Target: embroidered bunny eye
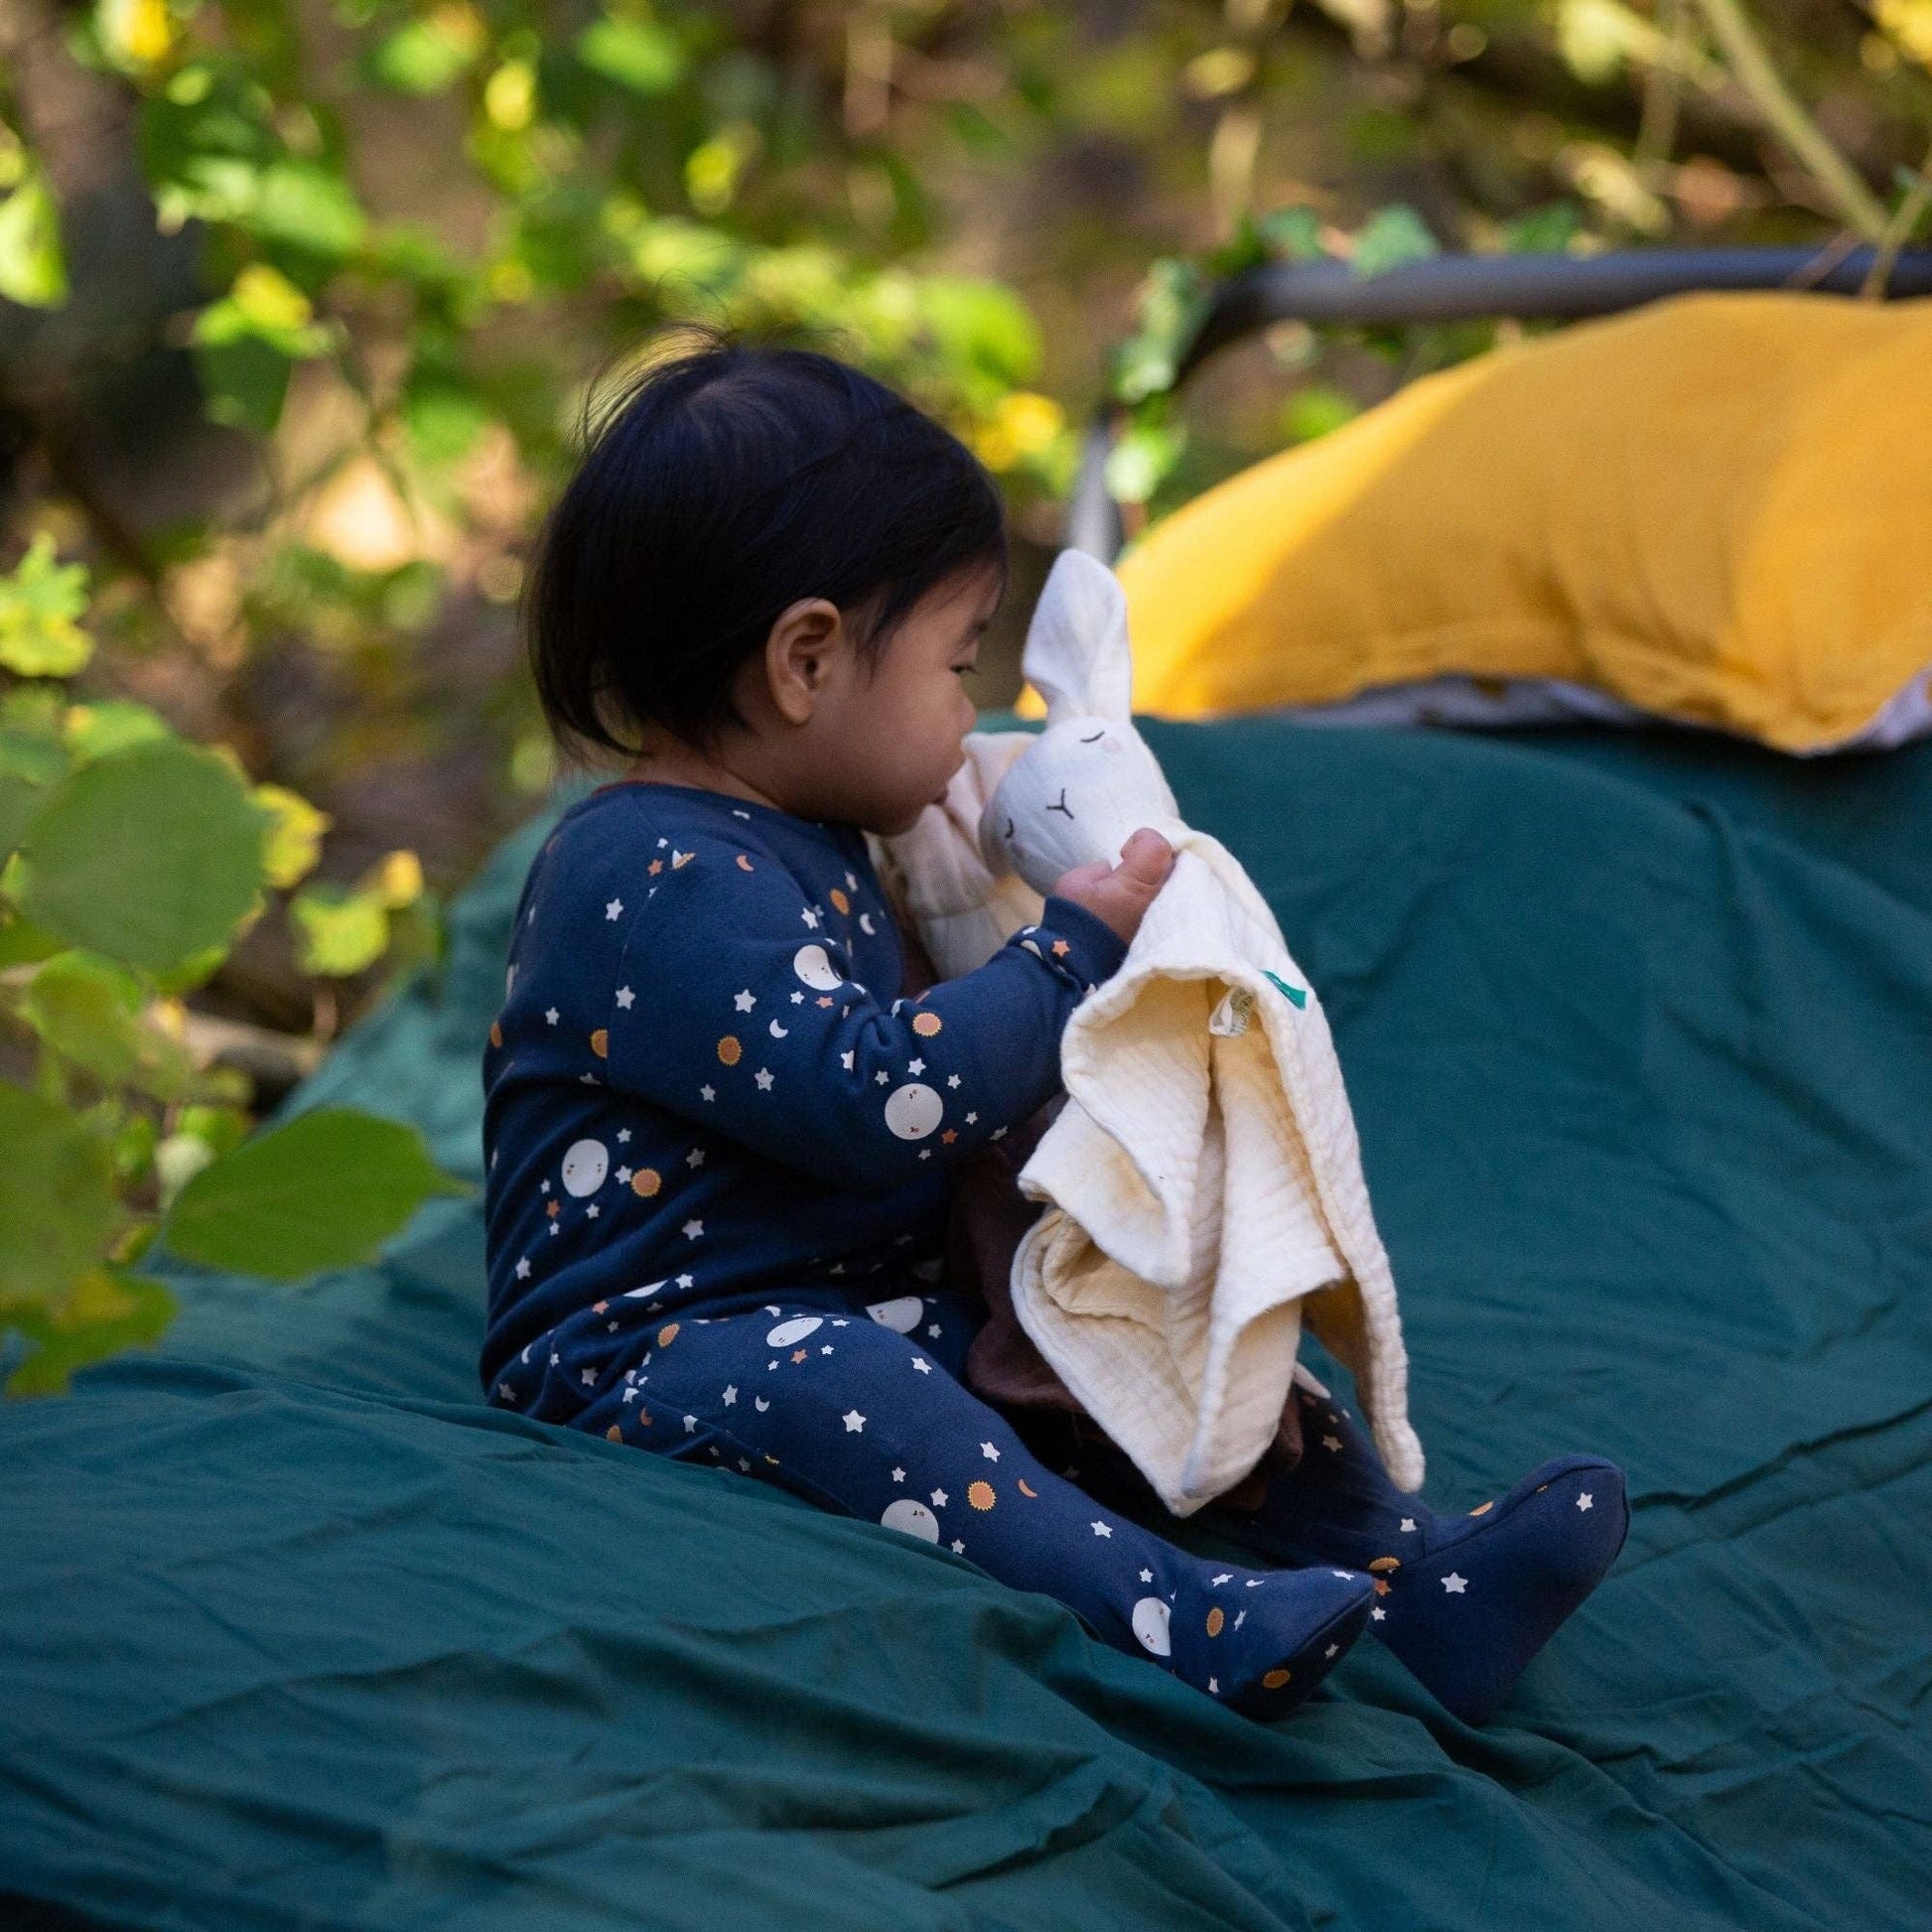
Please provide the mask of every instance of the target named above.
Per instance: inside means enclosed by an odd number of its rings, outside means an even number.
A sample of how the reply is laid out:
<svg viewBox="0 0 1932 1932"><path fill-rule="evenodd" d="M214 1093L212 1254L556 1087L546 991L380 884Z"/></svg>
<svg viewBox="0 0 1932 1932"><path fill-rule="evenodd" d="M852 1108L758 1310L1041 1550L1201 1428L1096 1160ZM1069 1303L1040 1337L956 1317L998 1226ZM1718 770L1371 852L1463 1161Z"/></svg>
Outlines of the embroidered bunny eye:
<svg viewBox="0 0 1932 1932"><path fill-rule="evenodd" d="M1010 816L1006 823L1005 838L1010 841L1014 838L1016 830L1015 822Z"/></svg>
<svg viewBox="0 0 1932 1932"><path fill-rule="evenodd" d="M1084 744L1092 744L1100 742L1106 735L1104 729L1090 736L1079 741Z"/></svg>

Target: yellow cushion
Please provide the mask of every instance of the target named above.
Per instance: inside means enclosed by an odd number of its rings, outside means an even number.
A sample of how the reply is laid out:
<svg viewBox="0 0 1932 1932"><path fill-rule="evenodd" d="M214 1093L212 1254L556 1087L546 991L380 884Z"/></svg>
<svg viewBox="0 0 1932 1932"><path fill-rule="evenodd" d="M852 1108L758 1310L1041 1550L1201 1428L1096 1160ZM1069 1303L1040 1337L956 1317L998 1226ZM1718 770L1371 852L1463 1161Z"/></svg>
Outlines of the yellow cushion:
<svg viewBox="0 0 1932 1932"><path fill-rule="evenodd" d="M1133 547L1119 567L1130 605L1139 710L1181 717L1337 701L1367 688L1449 674L1564 679L1597 687L1645 711L1747 735L1788 751L1818 750L1853 736L1932 663L1932 301L1880 307L1823 295L1691 296L1504 349L1423 380L1321 441L1263 462L1183 506Z"/></svg>

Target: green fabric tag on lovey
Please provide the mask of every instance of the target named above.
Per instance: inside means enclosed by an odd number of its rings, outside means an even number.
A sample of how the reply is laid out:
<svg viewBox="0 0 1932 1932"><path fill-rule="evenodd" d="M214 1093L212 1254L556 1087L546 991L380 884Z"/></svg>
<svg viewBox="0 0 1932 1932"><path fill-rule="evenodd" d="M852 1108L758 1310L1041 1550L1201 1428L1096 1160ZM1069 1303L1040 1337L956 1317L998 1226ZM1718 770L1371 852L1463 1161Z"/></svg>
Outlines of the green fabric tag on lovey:
<svg viewBox="0 0 1932 1932"><path fill-rule="evenodd" d="M1293 987L1272 971L1263 968L1265 976L1298 1009L1306 1009L1309 995L1306 990Z"/></svg>

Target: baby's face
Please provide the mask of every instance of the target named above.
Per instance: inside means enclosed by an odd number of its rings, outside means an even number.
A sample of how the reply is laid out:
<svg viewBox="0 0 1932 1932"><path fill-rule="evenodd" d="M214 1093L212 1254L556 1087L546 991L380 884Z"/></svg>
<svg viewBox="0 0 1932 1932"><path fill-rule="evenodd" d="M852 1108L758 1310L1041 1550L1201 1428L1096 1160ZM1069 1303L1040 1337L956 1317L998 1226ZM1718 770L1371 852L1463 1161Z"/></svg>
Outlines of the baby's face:
<svg viewBox="0 0 1932 1932"><path fill-rule="evenodd" d="M962 573L941 583L906 614L877 664L850 663L824 721L839 749L836 772L825 774L829 808L825 813L887 837L909 829L925 806L938 800L964 759L962 740L977 717L963 678L976 664L980 635L997 608L1002 587L999 573L989 568Z"/></svg>

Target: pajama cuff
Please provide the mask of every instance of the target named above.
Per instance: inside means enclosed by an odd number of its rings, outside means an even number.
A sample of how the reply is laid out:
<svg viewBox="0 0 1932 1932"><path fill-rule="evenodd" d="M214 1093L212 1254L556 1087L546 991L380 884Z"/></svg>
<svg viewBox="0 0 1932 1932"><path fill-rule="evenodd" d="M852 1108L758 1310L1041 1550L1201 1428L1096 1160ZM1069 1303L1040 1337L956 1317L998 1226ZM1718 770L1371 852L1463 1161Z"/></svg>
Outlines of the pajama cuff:
<svg viewBox="0 0 1932 1932"><path fill-rule="evenodd" d="M1051 895L1045 899L1039 923L1040 930L1065 939L1070 949L1061 963L1078 977L1083 986L1095 986L1114 975L1124 961L1129 946L1102 920L1070 899Z"/></svg>

